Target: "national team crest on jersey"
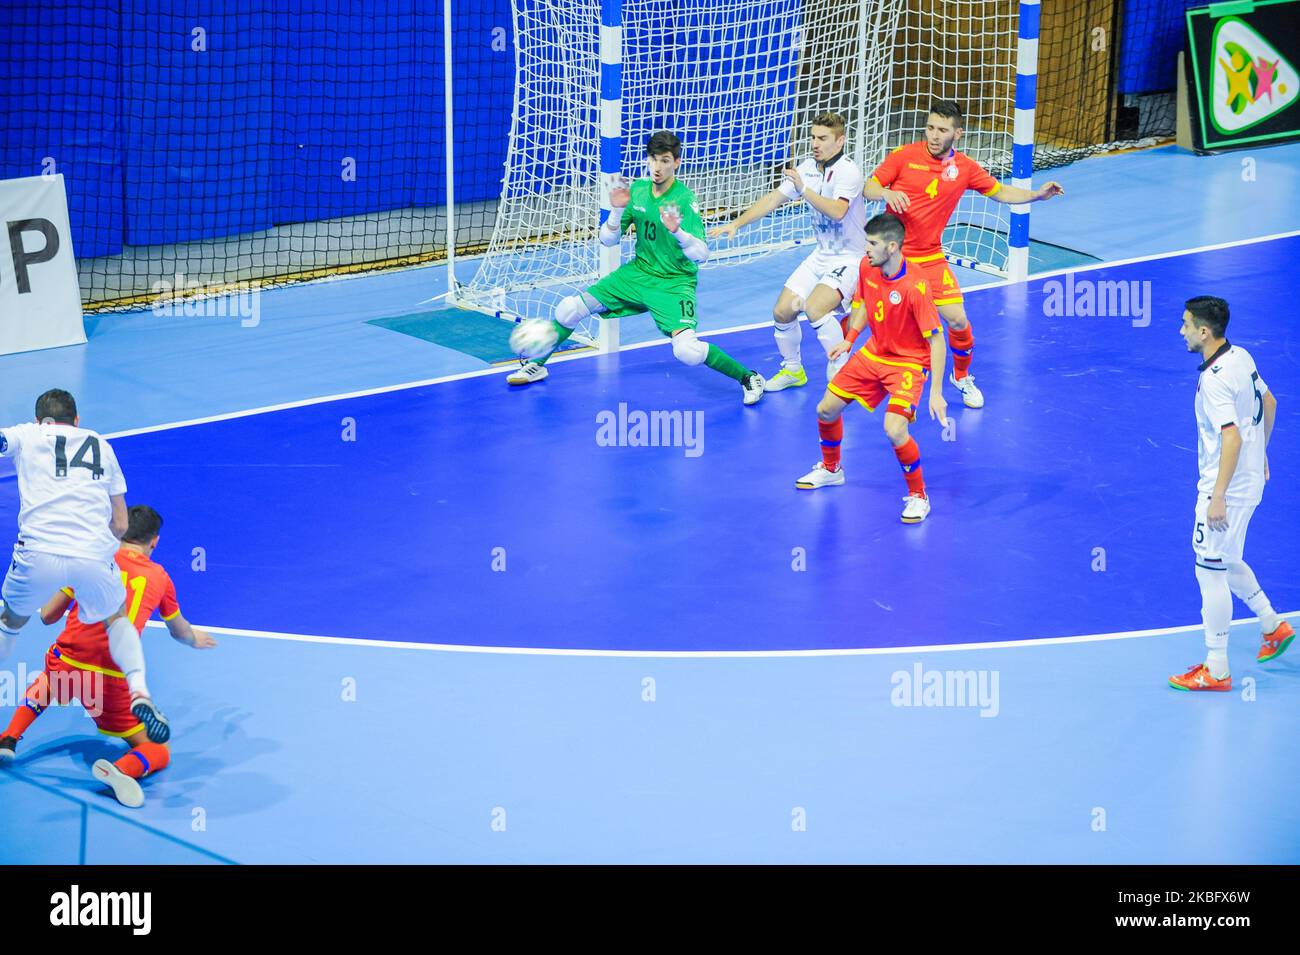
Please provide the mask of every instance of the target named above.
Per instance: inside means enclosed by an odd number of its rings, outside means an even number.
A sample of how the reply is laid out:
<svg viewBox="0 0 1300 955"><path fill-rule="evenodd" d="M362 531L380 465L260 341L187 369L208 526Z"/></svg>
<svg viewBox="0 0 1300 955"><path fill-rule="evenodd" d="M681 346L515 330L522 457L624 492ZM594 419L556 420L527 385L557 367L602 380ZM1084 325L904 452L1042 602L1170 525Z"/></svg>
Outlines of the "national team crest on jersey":
<svg viewBox="0 0 1300 955"><path fill-rule="evenodd" d="M896 290L891 290L889 297L890 304L896 305L900 304L902 299L900 293Z"/></svg>
<svg viewBox="0 0 1300 955"><path fill-rule="evenodd" d="M906 230L903 251L907 258L936 257L942 253L942 235L965 190L972 190L986 196L996 195L1001 186L986 170L963 153L952 151L942 159L931 156L927 141L921 140L890 154L875 170L872 177L879 185L907 195L911 203L901 216Z"/></svg>
<svg viewBox="0 0 1300 955"><path fill-rule="evenodd" d="M865 254L865 238L866 206L862 194L864 180L860 169L845 154L841 154L824 168L811 156L803 160L795 167L796 177L786 176L778 187L785 202L801 202L806 194L847 202L848 208L838 218L829 216L810 203L805 204L804 208L817 241L817 254L833 256L859 257ZM799 179L800 185L795 185L794 178Z"/></svg>

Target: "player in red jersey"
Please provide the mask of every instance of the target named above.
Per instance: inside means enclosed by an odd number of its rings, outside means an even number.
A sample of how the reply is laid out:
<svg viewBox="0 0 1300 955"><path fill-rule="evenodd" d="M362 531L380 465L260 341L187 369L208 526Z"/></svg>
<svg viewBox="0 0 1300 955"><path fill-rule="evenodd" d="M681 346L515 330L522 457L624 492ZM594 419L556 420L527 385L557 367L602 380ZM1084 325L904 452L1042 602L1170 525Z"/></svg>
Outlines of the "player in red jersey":
<svg viewBox="0 0 1300 955"><path fill-rule="evenodd" d="M143 723L131 712L131 697L127 685L110 652L107 633L103 623L87 624L80 622L73 592L64 588L41 609L42 621L52 625L72 605L65 627L47 653L44 671L28 687L24 700L0 738L0 766L13 761L17 742L50 703L64 704L78 698L103 734L125 740L132 749L114 763L100 758L91 769L95 778L111 787L118 801L131 808L143 805L144 797L137 779L165 768L170 758L166 742L150 742ZM149 558L158 542L163 519L150 507L139 505L129 508L127 530L115 558L127 590L127 616L140 634L155 611L160 611L173 638L199 650L217 645L208 633L194 628L181 615L173 583L165 570Z"/></svg>
<svg viewBox="0 0 1300 955"><path fill-rule="evenodd" d="M1021 204L1045 200L1065 193L1059 182L1050 181L1035 191L1000 184L976 162L954 148L963 134L962 111L956 102L941 100L933 102L928 116L925 139L894 150L866 182L863 195L870 200L881 200L902 219L908 234L904 257L925 273L940 315L948 324L948 341L953 353L953 383L961 390L966 407L983 408L984 399L969 373L974 337L964 308L962 293L947 263L941 243L943 231L964 192L969 188L1001 204Z"/></svg>
<svg viewBox="0 0 1300 955"><path fill-rule="evenodd" d="M924 273L902 255L907 233L899 217L885 212L866 223L866 256L860 264L858 287L853 302L848 333L831 358L848 351L864 327L870 325L870 339L831 380L817 408L823 460L795 483L800 490L844 484L844 473L840 465L840 446L843 434L842 410L854 399L871 411L887 399L883 425L903 471L908 490L901 518L904 523L920 523L930 513L930 502L925 488L918 446L907 430L914 418L930 368L934 369L928 404L930 416L946 426L946 406L941 386L946 357L941 324Z"/></svg>

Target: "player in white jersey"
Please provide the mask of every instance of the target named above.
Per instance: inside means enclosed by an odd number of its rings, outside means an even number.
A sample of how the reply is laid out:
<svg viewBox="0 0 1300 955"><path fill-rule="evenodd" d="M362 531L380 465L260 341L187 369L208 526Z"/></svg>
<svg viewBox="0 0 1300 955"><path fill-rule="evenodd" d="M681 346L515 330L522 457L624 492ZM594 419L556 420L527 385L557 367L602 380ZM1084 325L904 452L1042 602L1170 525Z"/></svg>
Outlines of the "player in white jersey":
<svg viewBox="0 0 1300 955"><path fill-rule="evenodd" d="M1227 650L1234 593L1259 617L1264 640L1256 659L1266 662L1279 656L1295 637L1291 626L1277 616L1243 555L1247 529L1268 478L1266 450L1276 416L1276 400L1259 374L1250 353L1225 339L1230 309L1222 298L1200 296L1186 301L1181 333L1189 351L1203 356L1195 400L1198 435L1199 478L1192 539L1208 651L1206 661L1169 679L1170 686L1183 690L1231 690Z"/></svg>
<svg viewBox="0 0 1300 955"><path fill-rule="evenodd" d="M805 313L827 355L844 339L841 318L847 313L857 286L858 266L865 253L865 228L866 218L862 172L844 152L846 123L841 114L826 112L814 118L811 131L812 157L785 171L784 181L734 220L711 231L714 236L733 237L740 228L767 215L789 202L803 200L808 205L818 247L788 278L773 309L776 342L782 358L782 369L766 381L766 392L805 385L808 379L802 366L800 313ZM850 356L846 354L828 363L828 381Z"/></svg>
<svg viewBox="0 0 1300 955"><path fill-rule="evenodd" d="M125 614L126 590L114 557L128 526L125 480L111 445L97 433L80 427L74 398L67 392L55 388L37 398L35 422L0 428L0 454L14 458L20 498L19 535L0 595L5 603L0 614L0 657L7 656L21 627L56 592L65 586L75 591L81 620L87 624L103 622L108 633L110 652L124 674L131 693L132 713L144 724L150 741L162 743L171 736L167 721L151 701L145 681L143 652L139 634Z"/></svg>

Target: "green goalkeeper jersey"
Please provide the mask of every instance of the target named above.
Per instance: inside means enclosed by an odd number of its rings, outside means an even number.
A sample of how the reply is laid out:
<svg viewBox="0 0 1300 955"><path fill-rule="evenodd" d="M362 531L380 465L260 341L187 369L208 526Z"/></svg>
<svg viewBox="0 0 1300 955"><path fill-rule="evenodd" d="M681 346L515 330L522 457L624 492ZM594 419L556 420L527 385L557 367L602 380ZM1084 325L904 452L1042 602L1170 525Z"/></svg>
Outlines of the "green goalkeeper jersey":
<svg viewBox="0 0 1300 955"><path fill-rule="evenodd" d="M650 277L665 279L676 285L684 284L694 289L698 265L685 256L676 238L660 221L660 207L676 204L681 214L681 229L703 240L705 232L695 195L677 179L664 195L655 197L650 179L638 179L630 184L630 201L624 209L620 223L621 231L625 233L630 226L636 226L635 261L643 273Z"/></svg>

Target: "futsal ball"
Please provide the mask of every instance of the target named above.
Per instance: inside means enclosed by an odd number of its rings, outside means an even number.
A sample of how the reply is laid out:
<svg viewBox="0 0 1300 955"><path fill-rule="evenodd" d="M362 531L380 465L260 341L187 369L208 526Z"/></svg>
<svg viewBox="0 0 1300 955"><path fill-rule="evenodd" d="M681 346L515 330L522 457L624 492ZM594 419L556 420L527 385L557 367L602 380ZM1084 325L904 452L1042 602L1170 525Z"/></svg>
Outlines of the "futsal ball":
<svg viewBox="0 0 1300 955"><path fill-rule="evenodd" d="M534 319L518 323L511 333L510 344L512 351L523 359L535 359L544 357L556 346L558 339L553 323L549 320Z"/></svg>

